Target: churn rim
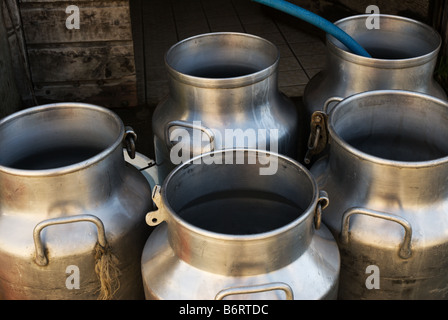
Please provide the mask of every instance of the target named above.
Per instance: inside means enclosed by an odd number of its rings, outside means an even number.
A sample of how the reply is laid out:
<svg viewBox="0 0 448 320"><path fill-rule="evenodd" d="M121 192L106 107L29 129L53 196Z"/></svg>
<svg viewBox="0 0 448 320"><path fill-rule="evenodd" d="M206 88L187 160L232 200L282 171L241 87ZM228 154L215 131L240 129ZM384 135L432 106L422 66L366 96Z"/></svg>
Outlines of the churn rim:
<svg viewBox="0 0 448 320"><path fill-rule="evenodd" d="M80 162L66 166L56 168L36 170L19 169L6 166L0 164L0 171L8 174L20 176L34 176L38 177L47 176L55 176L75 172L84 169L93 165L105 158L121 145L125 130L124 125L120 117L115 113L104 107L88 103L74 102L61 102L59 103L53 103L35 106L14 113L7 116L0 120L0 127L7 123L23 116L56 109L65 108L79 108L90 109L105 113L115 120L120 129L114 142L106 148L92 157Z"/></svg>
<svg viewBox="0 0 448 320"><path fill-rule="evenodd" d="M392 94L396 94L410 96L416 96L422 98L432 100L435 104L445 105L448 111L448 101L423 93L404 90L374 90L354 94L344 99L333 107L329 114L328 128L330 135L330 139L335 141L339 145L354 155L358 157L377 164L401 168L424 168L447 164L448 162L448 154L443 157L435 159L422 161L404 161L385 159L362 151L354 147L345 141L336 131L333 124L332 117L339 109L344 108L345 104L354 100L360 97L376 95Z"/></svg>
<svg viewBox="0 0 448 320"><path fill-rule="evenodd" d="M406 17L388 14L379 14L380 18L382 17L409 22L413 23L428 30L438 39L438 46L432 51L426 54L410 58L400 59L385 59L366 57L352 53L335 45L333 41L334 37L328 34L326 36L326 41L328 50L333 52L345 59L352 62L370 66L394 69L404 67L418 66L426 63L432 59L437 58L438 54L442 45L442 39L439 33L432 27L420 21ZM371 16L371 14L360 14L343 18L334 22L335 26L346 21L363 18Z"/></svg>
<svg viewBox="0 0 448 320"><path fill-rule="evenodd" d="M166 178L163 183L161 190L162 201L169 214L169 219L173 219L184 227L193 232L212 238L224 240L240 241L257 240L271 238L288 231L300 225L305 220L310 218L310 215L314 216L314 210L313 209L317 207L319 196L319 188L316 180L309 170L303 165L297 161L285 155L269 151L249 148L231 148L227 149L221 149L201 154L192 158L188 161L176 167ZM302 171L309 180L312 186L313 190L312 200L306 209L294 220L278 228L264 232L245 235L238 235L221 233L207 230L196 226L186 221L174 211L166 200L167 196L166 192L167 186L172 177L179 171L191 164L196 160L212 154L231 152L243 152L248 152L263 153L271 156L275 156L291 163Z"/></svg>
<svg viewBox="0 0 448 320"><path fill-rule="evenodd" d="M231 88L237 88L246 85L257 83L267 78L277 71L280 58L280 52L277 46L270 41L262 37L250 33L234 32L227 32L210 32L192 36L184 39L171 46L166 52L164 56L165 65L168 73L174 77L179 81L199 87L212 88L220 88L224 89ZM276 50L276 56L272 64L265 68L256 72L241 76L225 78L210 78L194 76L180 72L168 62L168 57L170 53L178 47L187 42L194 41L201 38L213 36L224 36L226 35L232 35L241 36L258 40L264 42Z"/></svg>

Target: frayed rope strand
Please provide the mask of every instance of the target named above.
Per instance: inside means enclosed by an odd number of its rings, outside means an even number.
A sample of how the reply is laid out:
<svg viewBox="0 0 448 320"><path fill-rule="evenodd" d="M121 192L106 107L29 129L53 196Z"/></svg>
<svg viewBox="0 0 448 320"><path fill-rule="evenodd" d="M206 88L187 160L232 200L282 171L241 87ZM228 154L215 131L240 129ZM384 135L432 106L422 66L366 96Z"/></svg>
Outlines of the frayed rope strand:
<svg viewBox="0 0 448 320"><path fill-rule="evenodd" d="M95 247L95 273L96 273L100 283L100 286L98 300L111 300L120 287L119 277L121 273L118 267L118 259L112 252L111 247L107 244L103 247L97 243Z"/></svg>

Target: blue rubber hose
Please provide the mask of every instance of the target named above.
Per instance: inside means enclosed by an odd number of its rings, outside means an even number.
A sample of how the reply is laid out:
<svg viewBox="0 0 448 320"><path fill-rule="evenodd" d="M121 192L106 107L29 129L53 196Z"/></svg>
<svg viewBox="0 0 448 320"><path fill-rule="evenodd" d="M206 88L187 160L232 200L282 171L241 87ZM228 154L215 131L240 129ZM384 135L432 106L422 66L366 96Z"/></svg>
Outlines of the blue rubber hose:
<svg viewBox="0 0 448 320"><path fill-rule="evenodd" d="M301 19L317 27L330 34L342 43L353 53L362 56L371 58L371 55L357 42L349 35L341 29L331 22L314 13L288 2L283 0L252 0L259 3L260 3L291 15Z"/></svg>

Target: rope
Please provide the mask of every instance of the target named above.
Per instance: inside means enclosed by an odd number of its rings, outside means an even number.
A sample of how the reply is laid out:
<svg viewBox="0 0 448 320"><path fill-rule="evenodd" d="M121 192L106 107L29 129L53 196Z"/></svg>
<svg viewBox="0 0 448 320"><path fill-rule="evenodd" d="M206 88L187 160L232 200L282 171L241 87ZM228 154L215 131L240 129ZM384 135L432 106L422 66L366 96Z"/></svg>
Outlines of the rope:
<svg viewBox="0 0 448 320"><path fill-rule="evenodd" d="M112 253L111 247L107 243L105 247L103 247L97 243L95 247L95 273L96 273L100 283L100 286L98 300L111 300L120 287L119 277L121 273L117 266L119 261L117 257Z"/></svg>

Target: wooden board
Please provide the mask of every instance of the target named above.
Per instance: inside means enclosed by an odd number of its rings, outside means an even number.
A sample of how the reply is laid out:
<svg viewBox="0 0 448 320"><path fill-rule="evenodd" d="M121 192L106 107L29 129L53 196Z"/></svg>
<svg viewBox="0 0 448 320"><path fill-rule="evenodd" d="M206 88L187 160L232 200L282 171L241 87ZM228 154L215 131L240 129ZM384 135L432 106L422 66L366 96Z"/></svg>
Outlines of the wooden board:
<svg viewBox="0 0 448 320"><path fill-rule="evenodd" d="M28 44L39 44L77 42L106 41L128 41L132 42L131 22L128 1L115 1L97 2L88 2L78 3L80 18L80 29L67 29L66 24L66 20L71 15L66 13L67 3L32 4L22 5L21 12L26 39ZM69 3L76 6L76 1Z"/></svg>
<svg viewBox="0 0 448 320"><path fill-rule="evenodd" d="M137 87L137 83L132 28L130 15L129 0L89 1L20 0L20 10L27 49L28 61L36 96L39 102L78 101L89 103L98 103L106 107L132 107L142 103ZM70 29L66 27L66 21L72 13L65 10L70 4L79 7L79 29Z"/></svg>
<svg viewBox="0 0 448 320"><path fill-rule="evenodd" d="M132 43L92 43L87 46L83 46L77 43L62 46L40 47L29 47L28 52L33 81L36 85L42 82L53 82L76 81L80 82L94 80L120 79L131 75L135 75L135 69Z"/></svg>
<svg viewBox="0 0 448 320"><path fill-rule="evenodd" d="M136 88L135 84L136 80L134 76L129 76L118 80L94 81L93 82L85 81L81 83L71 82L63 82L47 84L41 84L36 87L35 91L41 102L42 103L51 103L61 101L82 102L86 102L103 106L110 108L125 108L135 106L138 104Z"/></svg>
<svg viewBox="0 0 448 320"><path fill-rule="evenodd" d="M18 4L15 0L0 0L0 6L2 6L3 15L2 16L6 30L6 36L8 41L11 60L11 64L17 88L21 98L22 107L27 107L35 105L35 101L33 92L33 88L30 77L25 42Z"/></svg>
<svg viewBox="0 0 448 320"><path fill-rule="evenodd" d="M0 109L0 119L20 109L21 105L21 101L18 89L15 80L13 71L8 39L3 12L2 1L0 1L0 76L0 102L1 100Z"/></svg>

